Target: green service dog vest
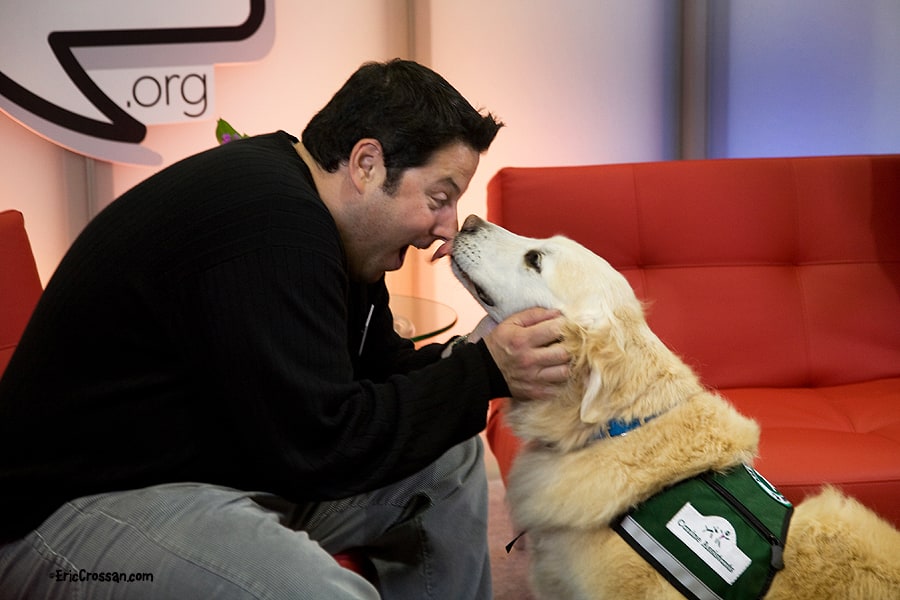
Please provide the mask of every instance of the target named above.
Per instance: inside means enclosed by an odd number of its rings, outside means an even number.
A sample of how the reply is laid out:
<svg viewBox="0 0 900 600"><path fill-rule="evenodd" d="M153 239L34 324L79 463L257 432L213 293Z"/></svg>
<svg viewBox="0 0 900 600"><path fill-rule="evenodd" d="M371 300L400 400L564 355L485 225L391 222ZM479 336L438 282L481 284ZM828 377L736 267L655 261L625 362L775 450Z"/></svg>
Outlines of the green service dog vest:
<svg viewBox="0 0 900 600"><path fill-rule="evenodd" d="M644 502L613 523L614 530L687 598L699 600L759 599L767 592L777 571L783 568L782 554L793 507L775 488L750 466L742 465L723 474L708 472L676 484Z"/></svg>

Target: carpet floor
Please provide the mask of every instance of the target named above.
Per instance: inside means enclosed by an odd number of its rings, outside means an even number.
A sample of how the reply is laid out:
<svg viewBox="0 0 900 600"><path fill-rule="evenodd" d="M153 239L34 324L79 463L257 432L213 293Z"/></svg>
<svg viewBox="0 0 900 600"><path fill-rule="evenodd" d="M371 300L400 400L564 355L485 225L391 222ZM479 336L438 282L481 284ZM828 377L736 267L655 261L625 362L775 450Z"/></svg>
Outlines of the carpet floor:
<svg viewBox="0 0 900 600"><path fill-rule="evenodd" d="M519 540L509 554L504 547L518 534L513 530L505 500L505 489L500 477L491 477L489 481L489 505L488 540L491 559L494 600L535 600L529 591L527 570L528 566L528 555L525 540Z"/></svg>

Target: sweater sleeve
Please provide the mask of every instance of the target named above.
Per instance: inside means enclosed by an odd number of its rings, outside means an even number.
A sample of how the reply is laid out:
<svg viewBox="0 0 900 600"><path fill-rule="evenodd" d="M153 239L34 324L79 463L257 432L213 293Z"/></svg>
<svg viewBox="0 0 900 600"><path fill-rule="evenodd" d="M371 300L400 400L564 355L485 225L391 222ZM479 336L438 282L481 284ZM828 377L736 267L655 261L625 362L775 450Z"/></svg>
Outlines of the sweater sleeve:
<svg viewBox="0 0 900 600"><path fill-rule="evenodd" d="M347 329L354 321L348 297L349 286L335 236L326 235L328 223L290 223L290 218L281 214L277 223L269 223L266 242L221 261L179 283L176 296L185 314L183 343L197 369L198 384L220 398L218 415L224 431L235 431L232 459L230 479L237 486L263 486L293 498L337 498L379 487L420 470L452 446L484 429L488 400L505 392L505 384L485 348L474 346L440 361L438 345L415 351L392 331L386 305L381 306L367 338L367 354L380 357L378 367L359 378L353 354L358 336Z"/></svg>

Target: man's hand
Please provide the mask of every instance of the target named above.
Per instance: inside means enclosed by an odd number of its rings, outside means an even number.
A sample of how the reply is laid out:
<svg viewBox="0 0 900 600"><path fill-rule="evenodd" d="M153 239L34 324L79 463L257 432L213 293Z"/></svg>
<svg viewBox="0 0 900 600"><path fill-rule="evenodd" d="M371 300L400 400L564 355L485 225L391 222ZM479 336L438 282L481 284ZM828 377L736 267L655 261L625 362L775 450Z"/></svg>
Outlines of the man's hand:
<svg viewBox="0 0 900 600"><path fill-rule="evenodd" d="M570 357L560 343L564 320L559 311L540 308L533 308L515 314L498 324L484 339L488 349L504 377L513 398L538 400L547 399L558 393L560 386L568 380Z"/></svg>

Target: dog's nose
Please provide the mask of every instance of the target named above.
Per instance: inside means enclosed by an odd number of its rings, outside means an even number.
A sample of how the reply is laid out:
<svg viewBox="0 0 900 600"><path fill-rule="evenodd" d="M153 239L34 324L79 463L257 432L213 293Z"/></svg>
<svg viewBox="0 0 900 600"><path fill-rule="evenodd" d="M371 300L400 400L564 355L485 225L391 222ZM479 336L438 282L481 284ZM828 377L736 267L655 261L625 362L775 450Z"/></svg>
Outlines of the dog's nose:
<svg viewBox="0 0 900 600"><path fill-rule="evenodd" d="M476 231L484 226L485 221L476 215L472 214L467 217L462 225L461 232L472 232Z"/></svg>

